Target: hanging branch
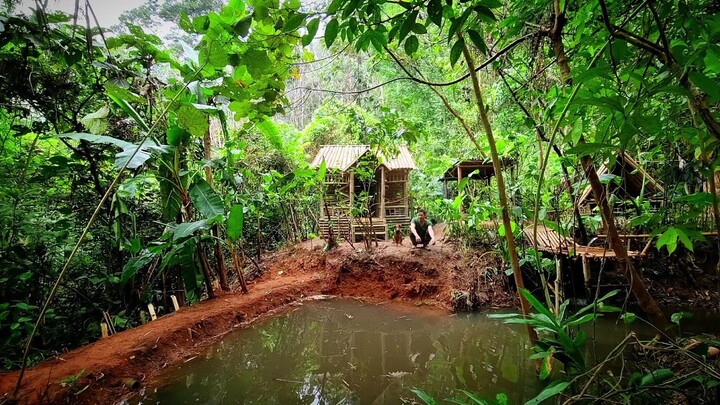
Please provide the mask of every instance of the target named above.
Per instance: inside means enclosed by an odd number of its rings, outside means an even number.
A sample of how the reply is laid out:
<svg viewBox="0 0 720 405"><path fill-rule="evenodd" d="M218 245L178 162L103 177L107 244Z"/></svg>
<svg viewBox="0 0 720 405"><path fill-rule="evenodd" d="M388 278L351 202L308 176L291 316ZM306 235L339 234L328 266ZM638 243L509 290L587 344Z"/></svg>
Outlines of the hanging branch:
<svg viewBox="0 0 720 405"><path fill-rule="evenodd" d="M672 76L676 78L681 86L687 90L690 94L689 99L693 108L699 113L711 135L720 141L720 124L714 116L708 105L707 94L702 93L689 79L683 68L678 65L667 46L661 47L647 39L615 25L611 22L607 6L604 0L598 0L601 6L602 18L605 25L611 36L625 41L656 56L668 69ZM657 21L661 39L666 44L667 38L662 25L658 17ZM649 1L648 6L653 13L653 9L652 5Z"/></svg>
<svg viewBox="0 0 720 405"><path fill-rule="evenodd" d="M448 82L431 82L421 79L409 74L405 77L399 77L392 79L371 87L360 90L350 91L341 91L326 89L321 89L305 87L298 87L292 90L302 90L324 92L334 94L343 94L348 95L365 93L377 89L394 82L404 80L409 80L417 83L435 87L447 87L461 82L470 77L470 71L468 73L458 78ZM518 45L530 38L535 37L538 33L532 33L516 39L512 42L481 64L474 68L473 72L478 72L491 64L501 56L507 53Z"/></svg>
<svg viewBox="0 0 720 405"><path fill-rule="evenodd" d="M442 101L447 110L458 120L468 136L476 147L480 155L483 159L487 159L487 155L482 150L473 131L471 129L465 120L456 109L451 106L446 96L433 86L428 86ZM407 73L406 68L402 65L397 57L385 46L385 49L402 69ZM418 74L423 75L418 70Z"/></svg>

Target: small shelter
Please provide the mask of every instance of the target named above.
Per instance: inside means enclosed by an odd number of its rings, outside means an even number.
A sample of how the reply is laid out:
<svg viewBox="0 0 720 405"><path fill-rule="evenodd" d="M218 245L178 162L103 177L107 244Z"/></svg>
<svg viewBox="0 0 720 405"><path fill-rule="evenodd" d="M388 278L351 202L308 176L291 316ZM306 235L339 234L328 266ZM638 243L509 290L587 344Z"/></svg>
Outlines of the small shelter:
<svg viewBox="0 0 720 405"><path fill-rule="evenodd" d="M398 146L396 156L387 157L380 151L371 149L369 145L322 145L310 166L318 169L324 161L327 171L325 177L325 195L321 202L319 222L322 234L326 235L331 226L335 234L356 240L369 230L376 238L385 239L389 228L397 224L406 225L410 223L409 174L416 166L409 151L406 146ZM366 216L353 218L352 209L360 198L365 199ZM368 168L374 172L368 174Z"/></svg>
<svg viewBox="0 0 720 405"><path fill-rule="evenodd" d="M610 167L607 163L602 165L597 171L599 177L610 175L620 178L619 184L611 180L606 185L606 196L614 194L622 201L640 196L642 194L651 204L651 208L659 208L663 203L663 199L664 189L662 185L645 171L639 165L630 155L625 152L621 152L616 155L616 163ZM581 213L585 214L589 214L597 205L590 185L587 185L583 192L578 199L577 203ZM615 213L621 216L625 216L625 211L620 204Z"/></svg>
<svg viewBox="0 0 720 405"><path fill-rule="evenodd" d="M467 178L474 180L481 180L488 182L495 174L493 163L489 158L482 160L463 160L457 162L446 171L441 179L443 186L444 198L449 199L455 198L452 192L448 185L449 182L456 181L459 183L462 179ZM513 159L505 158L501 160L502 169L514 167L515 163Z"/></svg>

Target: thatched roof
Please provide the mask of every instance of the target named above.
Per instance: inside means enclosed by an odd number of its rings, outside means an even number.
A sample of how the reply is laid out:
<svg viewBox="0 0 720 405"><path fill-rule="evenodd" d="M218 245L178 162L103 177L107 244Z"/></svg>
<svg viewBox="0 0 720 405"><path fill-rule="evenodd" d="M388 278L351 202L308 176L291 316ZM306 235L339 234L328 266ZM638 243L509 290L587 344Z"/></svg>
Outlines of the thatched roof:
<svg viewBox="0 0 720 405"><path fill-rule="evenodd" d="M380 159L380 164L385 165L389 170L404 169L412 170L417 168L407 147L403 146L398 146L398 154L390 159L387 159L382 152L373 152L369 145L323 145L311 163L311 167L318 168L324 160L328 169L337 169L345 171L352 167L365 153L372 152Z"/></svg>
<svg viewBox="0 0 720 405"><path fill-rule="evenodd" d="M642 190L644 180L645 184L645 195L649 196L664 193L664 187L645 171L639 165L629 154L623 152L617 154L617 160L615 164L612 168L608 168L607 164L603 164L597 171L598 176L605 174L612 174L621 177L622 181L619 186L611 182L611 192L618 194L618 188L622 197L631 198L639 196ZM586 204L589 200L594 201L591 187L589 184L584 190L578 201L578 205Z"/></svg>

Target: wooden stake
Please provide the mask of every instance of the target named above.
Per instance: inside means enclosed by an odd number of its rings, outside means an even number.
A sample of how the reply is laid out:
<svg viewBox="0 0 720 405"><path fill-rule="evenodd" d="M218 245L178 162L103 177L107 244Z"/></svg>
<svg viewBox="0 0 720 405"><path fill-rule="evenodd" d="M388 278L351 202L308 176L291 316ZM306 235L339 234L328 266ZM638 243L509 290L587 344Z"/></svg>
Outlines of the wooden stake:
<svg viewBox="0 0 720 405"><path fill-rule="evenodd" d="M178 311L180 308L178 301L175 295L171 295L170 297L172 301L174 308L175 311Z"/></svg>
<svg viewBox="0 0 720 405"><path fill-rule="evenodd" d="M562 264L560 256L557 256L556 261L556 267L555 290L555 308L558 313L555 315L559 315L559 309L563 299L562 294Z"/></svg>
<svg viewBox="0 0 720 405"><path fill-rule="evenodd" d="M591 279L591 274L589 265L589 261L587 257L583 256L582 259L582 264L584 280L586 287L589 287Z"/></svg>
<svg viewBox="0 0 720 405"><path fill-rule="evenodd" d="M108 327L107 323L103 322L100 323L101 331L101 337L103 338L107 338L109 335Z"/></svg>
<svg viewBox="0 0 720 405"><path fill-rule="evenodd" d="M147 305L151 318L153 321L157 319L157 317L154 306L152 303Z"/></svg>

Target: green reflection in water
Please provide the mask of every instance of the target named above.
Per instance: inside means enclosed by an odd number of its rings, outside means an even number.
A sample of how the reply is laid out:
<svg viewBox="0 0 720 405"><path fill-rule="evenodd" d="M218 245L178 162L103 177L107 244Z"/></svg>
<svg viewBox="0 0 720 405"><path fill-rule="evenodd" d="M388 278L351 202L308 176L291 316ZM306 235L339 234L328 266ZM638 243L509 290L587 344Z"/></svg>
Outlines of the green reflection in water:
<svg viewBox="0 0 720 405"><path fill-rule="evenodd" d="M344 403L373 404L396 404L415 398L410 389L416 387L439 399L461 394L454 390L461 387L492 399L499 392L507 392L511 403L519 403L533 397L542 387L535 376L534 362L527 360L530 353L524 327L506 325L483 314L448 316L445 312L405 307L394 304L374 305L351 301L334 300L306 303L296 310L230 335L208 351L202 359L195 360L171 371L167 377L168 383L141 399L141 403L179 404L183 403L332 404Z"/></svg>

